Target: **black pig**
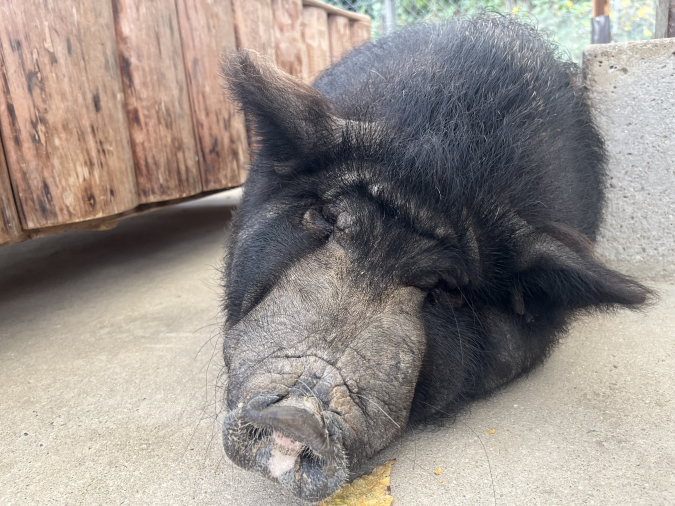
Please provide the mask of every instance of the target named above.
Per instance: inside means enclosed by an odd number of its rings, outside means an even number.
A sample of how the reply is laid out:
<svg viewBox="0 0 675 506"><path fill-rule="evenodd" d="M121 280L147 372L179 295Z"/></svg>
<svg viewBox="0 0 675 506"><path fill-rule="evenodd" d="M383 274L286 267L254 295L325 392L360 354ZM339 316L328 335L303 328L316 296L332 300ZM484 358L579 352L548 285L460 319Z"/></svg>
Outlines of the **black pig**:
<svg viewBox="0 0 675 506"><path fill-rule="evenodd" d="M450 24L413 27L360 47L323 73L311 87L285 74L258 56L244 52L232 56L224 68L229 86L258 135L257 150L237 216L226 261L224 354L228 383L223 437L226 454L239 466L261 472L307 500L319 500L337 490L349 476L349 468L386 447L409 425L452 412L539 364L578 312L622 306L636 309L649 298L649 289L605 266L594 256L592 243L599 227L604 197L606 155L581 87L572 85L578 67L557 57L555 48L532 28L506 17L488 16Z"/></svg>

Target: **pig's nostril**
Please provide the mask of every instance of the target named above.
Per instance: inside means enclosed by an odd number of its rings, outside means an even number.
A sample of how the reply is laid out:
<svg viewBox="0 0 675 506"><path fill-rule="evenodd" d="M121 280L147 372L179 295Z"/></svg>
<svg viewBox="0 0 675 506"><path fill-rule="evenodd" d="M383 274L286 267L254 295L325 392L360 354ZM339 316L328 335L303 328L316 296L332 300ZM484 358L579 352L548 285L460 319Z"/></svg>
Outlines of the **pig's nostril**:
<svg viewBox="0 0 675 506"><path fill-rule="evenodd" d="M244 408L243 413L245 418L257 425L271 428L294 441L304 444L316 453L323 456L327 454L330 446L327 432L320 420L309 410L293 406L273 405L262 410L257 410L250 408Z"/></svg>

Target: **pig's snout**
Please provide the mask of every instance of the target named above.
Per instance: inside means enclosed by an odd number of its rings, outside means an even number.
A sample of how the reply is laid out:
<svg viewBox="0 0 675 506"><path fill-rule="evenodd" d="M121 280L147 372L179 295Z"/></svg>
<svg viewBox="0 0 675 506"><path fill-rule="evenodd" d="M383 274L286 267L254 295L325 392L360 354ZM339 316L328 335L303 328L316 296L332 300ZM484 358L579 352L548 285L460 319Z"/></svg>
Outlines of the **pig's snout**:
<svg viewBox="0 0 675 506"><path fill-rule="evenodd" d="M343 433L339 417L331 411L322 411L316 401L306 397L288 397L278 401L275 395L262 395L228 413L223 424L223 438L225 450L229 458L241 467L259 472L289 488L298 496L306 500L316 501L326 497L340 488L348 476L347 461L343 447Z"/></svg>
<svg viewBox="0 0 675 506"><path fill-rule="evenodd" d="M307 448L323 458L330 458L330 440L324 424L317 415L318 414L307 408L288 405L274 404L264 409L258 410L246 406L242 411L243 418L249 421L263 430L270 429L273 433L277 446L286 447L291 451L302 448Z"/></svg>

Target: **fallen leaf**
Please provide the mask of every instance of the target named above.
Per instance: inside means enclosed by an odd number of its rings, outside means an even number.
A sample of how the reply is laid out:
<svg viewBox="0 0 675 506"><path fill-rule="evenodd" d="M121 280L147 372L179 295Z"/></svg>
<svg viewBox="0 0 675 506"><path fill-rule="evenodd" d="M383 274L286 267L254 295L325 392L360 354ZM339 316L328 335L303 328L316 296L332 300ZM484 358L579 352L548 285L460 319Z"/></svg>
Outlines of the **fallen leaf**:
<svg viewBox="0 0 675 506"><path fill-rule="evenodd" d="M487 431L486 430L486 434L493 434L497 431L495 429L491 429Z"/></svg>
<svg viewBox="0 0 675 506"><path fill-rule="evenodd" d="M393 499L390 488L390 478L391 468L395 460L391 460L373 469L371 474L363 476L344 486L328 498L321 502L318 506L391 506Z"/></svg>
<svg viewBox="0 0 675 506"><path fill-rule="evenodd" d="M443 468L439 467L438 468L434 470L434 472L436 475L440 475L442 473L442 469Z"/></svg>

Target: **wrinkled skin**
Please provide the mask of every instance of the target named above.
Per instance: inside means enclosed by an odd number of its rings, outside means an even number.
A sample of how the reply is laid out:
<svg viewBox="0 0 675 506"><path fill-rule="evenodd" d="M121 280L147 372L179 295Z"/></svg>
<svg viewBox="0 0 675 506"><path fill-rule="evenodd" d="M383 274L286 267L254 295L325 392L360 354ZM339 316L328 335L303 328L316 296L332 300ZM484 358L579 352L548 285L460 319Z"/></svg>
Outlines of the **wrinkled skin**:
<svg viewBox="0 0 675 506"><path fill-rule="evenodd" d="M332 239L325 247L294 265L261 303L244 318L229 334L226 355L231 358L228 403L248 405L254 398L268 403L270 391L285 403L290 402L305 407L315 414L329 434L328 451L310 444L316 452L324 450L322 457L336 467L333 480L316 471L313 459L307 458L289 481L291 487L308 498L320 498L338 488L347 477L345 464L346 456L364 452L372 454L392 441L406 425L425 344L421 314L424 292L412 287L392 287L375 300L366 300L357 282L349 279L350 264L345 249ZM252 456L251 448L240 449L241 440L236 434L242 428L236 425L229 455L239 464ZM270 476L269 460L259 456L253 467ZM306 272L312 272L311 283L306 278ZM299 439L306 435L301 432L293 439ZM354 429L368 428L364 434ZM268 441L262 440L263 453ZM237 409L231 416L237 421Z"/></svg>
<svg viewBox="0 0 675 506"><path fill-rule="evenodd" d="M454 25L415 28L358 49L329 70L311 87L286 75L255 54L234 54L225 68L229 86L258 136L257 149L233 228L225 266L225 364L228 379L223 434L225 451L233 462L278 482L304 500L318 501L340 488L355 465L386 447L411 424L456 413L467 401L486 394L542 362L578 311L641 306L651 294L644 286L602 265L592 251L604 198L605 152L582 93L571 85L572 65L557 59L551 47L532 30L506 18L486 18Z"/></svg>
<svg viewBox="0 0 675 506"><path fill-rule="evenodd" d="M385 265L375 271L371 258L359 258L359 247L395 249L399 244L390 240L397 236L377 227L378 236L359 241L357 235L368 226L358 219L369 219L367 204L359 208L344 201L333 210L341 220L351 216L350 225L323 240L324 231L313 220L325 220L316 210L306 212L301 225L310 233L322 239L323 244L315 251L295 263L256 306L228 333L225 350L230 372L228 406L233 409L226 424L226 447L231 458L244 467L251 467L290 486L300 495L309 499L320 498L339 488L347 477L347 455L372 455L399 435L407 425L412 399L426 345L421 308L427 293L417 287L403 285ZM313 412L329 434L329 451L318 457L336 468L332 480L324 468L320 473L313 458L305 458L298 470L293 467L293 478L275 476L270 465L272 435L257 442L254 450L239 417L251 401L260 403L258 410L280 400L284 404L299 405ZM366 278L362 269L372 267ZM308 445L316 453L320 448ZM400 251L390 251L398 257Z"/></svg>

